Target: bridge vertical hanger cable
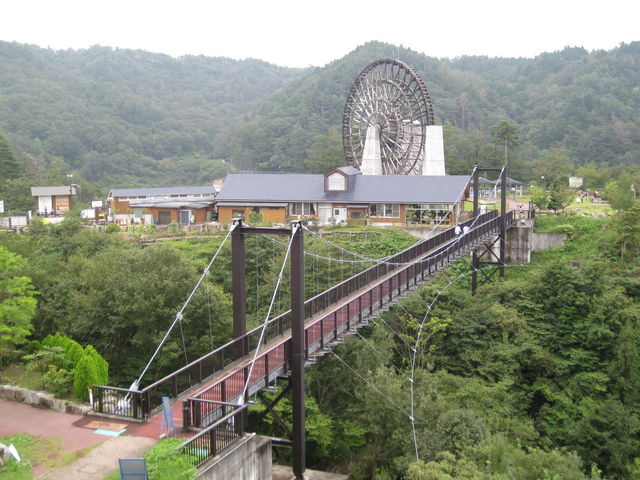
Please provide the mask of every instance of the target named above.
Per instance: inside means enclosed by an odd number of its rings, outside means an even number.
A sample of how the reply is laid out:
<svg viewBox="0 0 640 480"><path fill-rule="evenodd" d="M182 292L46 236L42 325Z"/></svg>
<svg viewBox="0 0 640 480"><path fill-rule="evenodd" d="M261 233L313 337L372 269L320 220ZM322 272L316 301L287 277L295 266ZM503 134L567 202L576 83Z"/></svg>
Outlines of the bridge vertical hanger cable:
<svg viewBox="0 0 640 480"><path fill-rule="evenodd" d="M259 339L255 349L254 355L250 365L249 371L245 382L241 397L240 398L244 404L249 386L253 370L267 329L268 323L278 292L279 292L284 270L288 259L295 234L300 227L298 223L293 225L290 239L280 271L277 280L270 304L264 321Z"/></svg>
<svg viewBox="0 0 640 480"><path fill-rule="evenodd" d="M452 280L447 279L448 281L447 285L438 292L430 304L428 305L427 310L419 327L413 352L411 366L410 395L411 420L412 426L412 431L415 449L416 459L419 460L419 453L415 420L415 387L414 383L417 358L420 340L422 336L424 326L428 318L435 303L443 293L449 289L454 283L470 274L478 271L478 269L472 265L472 271L464 273ZM476 216L471 225L472 228L479 216ZM500 261L503 266L507 266L504 262ZM477 168L478 167L474 167L474 174ZM505 216L505 211L500 213ZM462 236L456 239L458 242ZM503 172L506 166L502 168ZM504 184L501 188L505 188Z"/></svg>
<svg viewBox="0 0 640 480"><path fill-rule="evenodd" d="M387 262L387 260L396 254L392 254L384 257L376 258L370 258L339 246L326 239L320 235L310 230L305 226L303 224L303 229L311 235L341 251L363 260L360 262L353 262L356 263L363 263L370 262L380 264L386 263L392 265L403 265L417 262ZM452 206L448 209L447 213L453 215L453 206L458 204L462 199L465 192L464 189L458 196ZM434 232L448 215L445 215L436 222L430 231L425 234L427 236ZM473 179L473 174L478 167L474 167L471 176ZM342 261L338 259L332 259L336 261ZM343 261L347 263L354 261ZM472 224L477 220L477 216ZM420 243L419 239L416 243ZM329 261L331 261L331 257L329 257Z"/></svg>
<svg viewBox="0 0 640 480"><path fill-rule="evenodd" d="M193 297L205 277L209 275L211 267L236 226L237 225L232 225L228 232L207 266L204 270L198 281L172 323L140 375L130 386L129 390L138 390L140 382L163 345L177 322L181 322L183 317L183 313Z"/></svg>
<svg viewBox="0 0 640 480"><path fill-rule="evenodd" d="M256 296L255 315L256 322L259 316L259 303L260 305L259 298L259 263L260 255L256 244L255 252L256 278L255 286L256 284Z"/></svg>
<svg viewBox="0 0 640 480"><path fill-rule="evenodd" d="M413 418L403 410L400 406L371 383L340 357L332 350L329 350L329 352L348 368L368 386L378 393L384 399L393 406L404 415L411 420Z"/></svg>
<svg viewBox="0 0 640 480"><path fill-rule="evenodd" d="M210 292L208 288L204 290L206 290L207 302L208 311L209 329L210 342L211 346L211 351L215 350L214 349L214 346L212 330L213 330L212 325L210 298Z"/></svg>

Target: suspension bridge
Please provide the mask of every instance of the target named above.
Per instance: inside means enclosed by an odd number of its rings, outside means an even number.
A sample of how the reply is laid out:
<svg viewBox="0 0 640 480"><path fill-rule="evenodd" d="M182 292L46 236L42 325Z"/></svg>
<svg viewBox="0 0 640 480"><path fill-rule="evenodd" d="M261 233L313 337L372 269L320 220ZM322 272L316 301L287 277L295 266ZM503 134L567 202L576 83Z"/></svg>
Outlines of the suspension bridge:
<svg viewBox="0 0 640 480"><path fill-rule="evenodd" d="M256 395L262 399L267 409L284 429L289 430L273 411L272 406L291 390L293 399L293 431L289 432L294 450L294 472L300 479L304 470L304 367L333 346L341 342L344 336L354 332L451 264L473 252L474 276L479 265L476 250L496 238L502 238L497 265L504 264L504 234L514 221L514 211L506 211L505 193L501 209L478 214L477 199L474 206L475 216L459 225L464 233L457 233L454 227L441 231L433 237L418 242L396 254L380 259L375 264L304 301L304 234L317 236L300 222L295 222L291 228L260 228L247 226L241 221L236 221L201 277L189 299L206 276L222 246L231 236L232 258L232 278L234 317L233 340L141 389L139 383L149 364L129 389L107 386L94 386L92 408L95 413L141 421L158 423L163 411L163 397L170 397L176 426L197 433L183 444L182 449L190 455L199 466L237 442L244 434L249 397ZM245 252L244 243L245 235L289 236L286 256L277 280L276 291L282 279L287 258L291 255L291 309L270 319L275 292L264 324L246 332ZM267 402L261 392L283 378L289 379L289 384L271 404ZM174 324L182 319L184 307L176 316Z"/></svg>

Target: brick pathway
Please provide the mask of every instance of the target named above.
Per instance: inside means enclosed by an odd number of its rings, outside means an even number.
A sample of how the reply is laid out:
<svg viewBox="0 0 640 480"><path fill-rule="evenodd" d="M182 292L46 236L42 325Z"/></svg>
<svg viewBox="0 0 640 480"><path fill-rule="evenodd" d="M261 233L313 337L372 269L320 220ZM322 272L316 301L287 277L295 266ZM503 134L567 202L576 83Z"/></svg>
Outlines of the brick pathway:
<svg viewBox="0 0 640 480"><path fill-rule="evenodd" d="M67 414L10 401L0 400L0 436L13 435L18 433L61 438L63 451L71 452L98 445L84 457L66 467L47 473L50 467L40 466L33 469L33 475L39 479L53 480L57 479L66 480L102 479L110 473L118 469L118 458L140 456L152 447L158 441L159 425L155 425L155 436L152 431L135 432L137 425L131 425L131 431L127 428L128 435L115 438L96 434L95 430L83 427L90 421L98 418ZM133 436L147 433L143 436Z"/></svg>

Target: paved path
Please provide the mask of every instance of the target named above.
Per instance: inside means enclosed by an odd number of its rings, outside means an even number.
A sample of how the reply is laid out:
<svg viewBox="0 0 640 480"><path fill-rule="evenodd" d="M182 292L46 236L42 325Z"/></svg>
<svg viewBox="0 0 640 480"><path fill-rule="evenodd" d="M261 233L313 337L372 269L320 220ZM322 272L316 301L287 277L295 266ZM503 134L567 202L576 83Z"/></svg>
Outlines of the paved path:
<svg viewBox="0 0 640 480"><path fill-rule="evenodd" d="M72 480L81 480L85 479L100 480L113 471L118 470L118 458L139 456L147 451L158 441L159 425L154 425L148 436L136 436L147 433L135 431L142 426L132 425L127 428L128 435L114 438L96 434L94 429L83 427L91 420L105 420L100 418L67 414L10 401L0 400L0 436L24 433L46 437L62 438L62 451L72 452L99 445L85 456L67 467L47 473L50 467L40 466L33 468L33 474L37 478ZM151 438L153 432L156 438Z"/></svg>
<svg viewBox="0 0 640 480"><path fill-rule="evenodd" d="M91 480L102 479L119 468L118 458L140 457L155 445L158 440L146 437L121 436L109 439L75 462L67 466L55 470L38 477L38 480Z"/></svg>

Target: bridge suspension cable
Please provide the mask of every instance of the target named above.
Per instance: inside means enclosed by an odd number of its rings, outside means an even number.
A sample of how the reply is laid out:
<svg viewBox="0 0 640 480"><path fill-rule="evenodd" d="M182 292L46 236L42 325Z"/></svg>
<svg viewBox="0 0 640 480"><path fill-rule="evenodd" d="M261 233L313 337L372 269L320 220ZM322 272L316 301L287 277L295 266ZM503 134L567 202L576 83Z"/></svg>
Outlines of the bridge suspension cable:
<svg viewBox="0 0 640 480"><path fill-rule="evenodd" d="M291 249L294 237L298 229L300 224L298 223L293 225L289 243L287 247L281 268L279 272L275 287L267 313L264 320L260 336L254 354L244 386L240 400L244 403L252 374L259 352L261 346L267 329L268 323L282 280L284 271Z"/></svg>
<svg viewBox="0 0 640 480"><path fill-rule="evenodd" d="M182 324L183 314L186 308L189 304L195 293L203 281L205 277L209 275L211 267L236 226L237 225L232 225L227 234L221 243L197 282L195 286L177 314L176 315L174 320L170 326L146 365L137 379L130 386L129 390L138 390L140 382L145 374L167 339L169 335L177 323L180 323L180 328L182 328ZM186 346L185 348L185 359L186 357ZM183 347L184 345L184 336L183 338Z"/></svg>

